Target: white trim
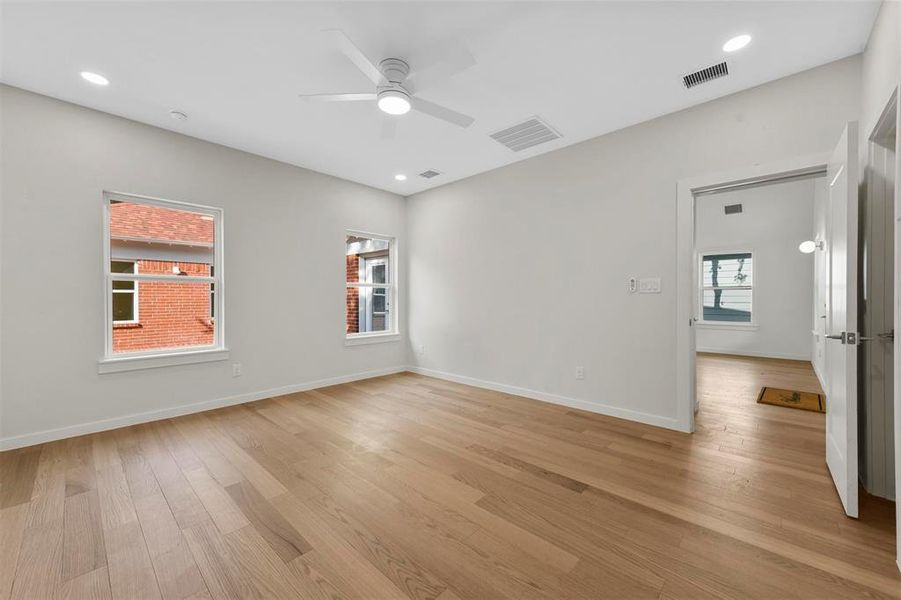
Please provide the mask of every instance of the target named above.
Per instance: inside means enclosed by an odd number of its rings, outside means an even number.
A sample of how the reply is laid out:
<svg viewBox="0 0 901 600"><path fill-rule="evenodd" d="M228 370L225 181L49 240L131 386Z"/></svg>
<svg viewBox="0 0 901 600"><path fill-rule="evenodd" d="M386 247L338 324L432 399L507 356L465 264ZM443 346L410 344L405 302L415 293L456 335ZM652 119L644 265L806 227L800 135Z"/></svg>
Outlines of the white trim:
<svg viewBox="0 0 901 600"><path fill-rule="evenodd" d="M602 403L568 397L460 375L438 371L421 367L411 366L407 370L413 373L500 392L558 405L566 406L604 415L688 433L681 425L677 419L611 406Z"/></svg>
<svg viewBox="0 0 901 600"><path fill-rule="evenodd" d="M694 431L694 413L696 406L695 373L695 330L694 323L696 307L694 296L696 283L694 236L695 192L719 186L770 180L814 170L825 169L829 159L829 154L814 154L744 167L723 172L682 179L677 183L676 256L677 264L676 275L676 392L678 429L685 431Z"/></svg>
<svg viewBox="0 0 901 600"><path fill-rule="evenodd" d="M98 373L102 374L190 364L220 361L229 359L229 349L207 347L202 349L188 348L181 350L155 351L151 353L133 354L123 354L113 357L106 357L98 360Z"/></svg>
<svg viewBox="0 0 901 600"><path fill-rule="evenodd" d="M745 356L759 358L766 358L792 360L811 362L811 355L804 355L785 353L780 353L751 351L736 349L696 348L696 353L702 353L741 356Z"/></svg>
<svg viewBox="0 0 901 600"><path fill-rule="evenodd" d="M399 333L378 333L346 334L345 346L352 346L392 342L400 341L401 337Z"/></svg>
<svg viewBox="0 0 901 600"><path fill-rule="evenodd" d="M104 297L104 339L103 356L98 365L98 373L107 373L127 370L149 368L225 359L212 357L218 352L228 358L225 343L224 292L224 212L222 208L194 204L114 191L103 191L102 230L102 266ZM112 255L110 225L110 205L113 200L187 211L212 217L214 230L213 261L214 277L188 277L172 275L137 274L139 258L135 260L135 274L113 274L110 269ZM196 283L210 283L216 285L216 292L213 296L216 317L213 328L214 339L210 347L179 349L155 349L150 351L114 353L113 348L114 322L112 316L112 281L135 281L137 286L139 281L173 281L181 284ZM159 360L148 360L152 356Z"/></svg>
<svg viewBox="0 0 901 600"><path fill-rule="evenodd" d="M334 377L253 392L235 395L217 399L107 419L10 437L0 438L0 451L7 450L139 424L166 419L259 400L324 387L403 372L408 369L403 366L399 366Z"/></svg>
<svg viewBox="0 0 901 600"><path fill-rule="evenodd" d="M342 256L346 257L346 240L348 236L358 237L388 242L388 258L386 266L386 282L381 284L374 284L360 281L356 282L347 282L345 277L344 303L346 300L346 293L348 289L356 288L360 289L387 288L387 310L389 321L389 326L386 330L377 332L346 333L346 313L344 322L345 336L345 345L349 346L372 343L395 341L395 339L388 339L394 336L399 339L401 333L400 320L400 310L401 306L399 290L399 257L400 253L398 240L396 236L368 232L352 229L345 229L344 247L345 251ZM358 306L358 326L362 322L361 315L365 307L361 302ZM346 261L344 267L346 273ZM376 340L371 338L382 338Z"/></svg>
<svg viewBox="0 0 901 600"><path fill-rule="evenodd" d="M730 322L722 321L708 321L700 320L695 323L695 327L702 329L715 330L728 330L752 332L759 330L759 326L755 323Z"/></svg>

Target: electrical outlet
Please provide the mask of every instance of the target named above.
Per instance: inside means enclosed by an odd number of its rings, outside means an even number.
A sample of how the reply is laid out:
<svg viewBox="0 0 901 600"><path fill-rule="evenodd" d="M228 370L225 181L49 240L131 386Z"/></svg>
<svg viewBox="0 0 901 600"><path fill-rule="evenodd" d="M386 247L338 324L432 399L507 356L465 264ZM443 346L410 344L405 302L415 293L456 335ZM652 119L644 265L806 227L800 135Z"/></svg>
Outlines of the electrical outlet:
<svg viewBox="0 0 901 600"><path fill-rule="evenodd" d="M242 374L242 367L241 363L233 363L233 377L240 377Z"/></svg>
<svg viewBox="0 0 901 600"><path fill-rule="evenodd" d="M584 367L578 365L575 369L575 379L578 380L583 380L584 378Z"/></svg>

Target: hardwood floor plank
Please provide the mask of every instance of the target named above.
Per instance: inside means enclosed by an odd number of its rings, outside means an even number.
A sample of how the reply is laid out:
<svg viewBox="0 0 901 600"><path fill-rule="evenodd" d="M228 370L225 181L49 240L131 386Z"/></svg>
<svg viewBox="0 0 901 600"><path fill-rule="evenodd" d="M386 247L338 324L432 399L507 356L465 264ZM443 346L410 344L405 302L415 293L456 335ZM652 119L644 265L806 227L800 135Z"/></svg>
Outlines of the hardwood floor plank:
<svg viewBox="0 0 901 600"><path fill-rule="evenodd" d="M7 600L11 595L22 543L30 505L22 503L0 510L0 548L0 600Z"/></svg>
<svg viewBox="0 0 901 600"><path fill-rule="evenodd" d="M47 525L41 525L25 529L11 596L13 600L26 600L50 598L56 593L61 581L62 548L63 538L62 523L54 523Z"/></svg>
<svg viewBox="0 0 901 600"><path fill-rule="evenodd" d="M100 513L100 505L97 490L91 490L65 498L65 517L63 550L62 578L64 582L98 570L106 566L106 552Z"/></svg>
<svg viewBox="0 0 901 600"><path fill-rule="evenodd" d="M115 600L157 600L162 598L140 524L135 520L104 528L104 532L111 596Z"/></svg>
<svg viewBox="0 0 901 600"><path fill-rule="evenodd" d="M135 500L135 506L143 535L163 599L183 599L202 592L207 589L181 531L164 496L161 492Z"/></svg>
<svg viewBox="0 0 901 600"><path fill-rule="evenodd" d="M108 569L105 567L101 567L95 570L83 573L75 578L67 581L63 584L58 595L59 600L111 600L111 593L109 582Z"/></svg>
<svg viewBox="0 0 901 600"><path fill-rule="evenodd" d="M246 482L241 482L225 488L227 492L250 523L281 559L286 564L313 548L309 543L253 486Z"/></svg>

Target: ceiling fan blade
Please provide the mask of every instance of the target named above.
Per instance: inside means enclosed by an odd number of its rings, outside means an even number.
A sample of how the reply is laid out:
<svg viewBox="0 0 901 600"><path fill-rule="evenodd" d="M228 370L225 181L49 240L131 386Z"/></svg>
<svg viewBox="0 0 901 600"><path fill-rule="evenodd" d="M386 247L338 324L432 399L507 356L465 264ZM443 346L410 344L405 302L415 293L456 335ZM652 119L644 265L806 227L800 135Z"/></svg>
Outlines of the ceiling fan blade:
<svg viewBox="0 0 901 600"><path fill-rule="evenodd" d="M376 65L366 57L363 53L347 36L343 31L336 29L329 29L324 31L331 36L333 42L340 51L362 72L375 84L378 85L384 80L383 75Z"/></svg>
<svg viewBox="0 0 901 600"><path fill-rule="evenodd" d="M383 118L380 138L383 140L391 140L395 138L397 126L397 119L393 117Z"/></svg>
<svg viewBox="0 0 901 600"><path fill-rule="evenodd" d="M474 118L437 104L413 96L412 101L412 106L417 110L439 119L446 121L464 128L468 127L474 122Z"/></svg>
<svg viewBox="0 0 901 600"><path fill-rule="evenodd" d="M412 91L421 91L446 81L458 73L462 72L476 64L475 58L466 49L459 49L452 54L432 65L413 72L405 83L405 87L412 88Z"/></svg>
<svg viewBox="0 0 901 600"><path fill-rule="evenodd" d="M377 100L377 94L373 93L344 93L342 94L322 94L298 95L301 99L309 101L336 102L358 101Z"/></svg>

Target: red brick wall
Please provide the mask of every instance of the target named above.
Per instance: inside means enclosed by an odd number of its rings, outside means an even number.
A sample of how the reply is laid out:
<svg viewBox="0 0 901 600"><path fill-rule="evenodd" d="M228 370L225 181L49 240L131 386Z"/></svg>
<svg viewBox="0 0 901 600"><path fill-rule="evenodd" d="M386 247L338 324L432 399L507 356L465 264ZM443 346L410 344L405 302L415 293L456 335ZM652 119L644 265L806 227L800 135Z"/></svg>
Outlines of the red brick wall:
<svg viewBox="0 0 901 600"><path fill-rule="evenodd" d="M138 287L138 324L113 325L113 348L115 352L124 352L163 348L209 345L213 344L214 328L210 316L210 300L209 283L186 284L165 282L139 282ZM181 271L197 276L210 276L210 265L193 263L177 263L161 261L138 261L138 274L173 274L172 267L177 264Z"/></svg>
<svg viewBox="0 0 901 600"><path fill-rule="evenodd" d="M359 292L357 288L347 288L346 295L346 333L359 333ZM346 282L359 282L359 255L346 255Z"/></svg>

